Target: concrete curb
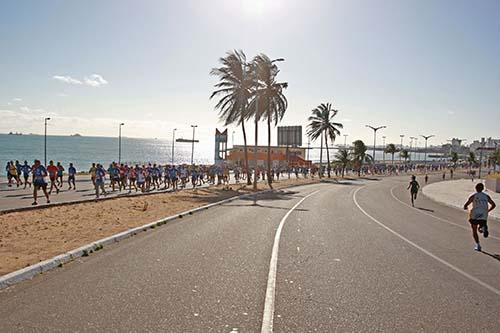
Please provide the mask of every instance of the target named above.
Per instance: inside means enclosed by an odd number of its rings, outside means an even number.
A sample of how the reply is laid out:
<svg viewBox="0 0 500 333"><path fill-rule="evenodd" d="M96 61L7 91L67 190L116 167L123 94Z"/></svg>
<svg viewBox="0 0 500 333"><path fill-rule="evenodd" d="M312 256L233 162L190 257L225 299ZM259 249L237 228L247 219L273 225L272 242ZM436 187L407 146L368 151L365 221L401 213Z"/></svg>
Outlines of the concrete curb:
<svg viewBox="0 0 500 333"><path fill-rule="evenodd" d="M198 212L239 199L255 196L275 191L271 189L255 192L232 197L170 216L144 225L127 230L82 246L78 248L38 263L7 274L0 277L0 290L8 287L24 280L30 279L37 275L62 265L82 256L87 256L92 253L101 249L107 245L115 243L144 231L158 227L165 224L170 221ZM289 187L286 187L281 190Z"/></svg>
<svg viewBox="0 0 500 333"><path fill-rule="evenodd" d="M463 206L458 204L454 204L446 201L442 199L438 199L435 195L431 194L428 188L430 186L434 184L432 182L431 184L424 186L421 191L424 196L429 199L439 204L466 212L466 211L463 210ZM500 215L498 212L494 211L489 213L489 218L500 220ZM447 180L444 182L451 182L455 180L453 180ZM468 198L464 198L464 204L467 199ZM483 182L484 184L484 180L482 180Z"/></svg>

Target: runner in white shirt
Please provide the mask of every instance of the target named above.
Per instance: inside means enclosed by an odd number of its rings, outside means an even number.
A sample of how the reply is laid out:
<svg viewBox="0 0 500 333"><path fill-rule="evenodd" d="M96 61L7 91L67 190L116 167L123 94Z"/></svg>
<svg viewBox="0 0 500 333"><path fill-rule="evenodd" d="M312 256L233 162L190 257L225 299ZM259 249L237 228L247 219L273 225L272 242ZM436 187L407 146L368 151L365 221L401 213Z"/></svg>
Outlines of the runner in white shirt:
<svg viewBox="0 0 500 333"><path fill-rule="evenodd" d="M467 210L469 205L472 204L472 209L469 214L469 221L471 225L473 237L476 244L473 250L481 251L481 246L479 242L479 238L477 232L483 233L484 237L487 238L489 234L487 223L488 213L494 209L496 205L488 194L483 193L484 187L483 183L478 183L475 188L477 192L469 197L468 201L464 204L464 210Z"/></svg>

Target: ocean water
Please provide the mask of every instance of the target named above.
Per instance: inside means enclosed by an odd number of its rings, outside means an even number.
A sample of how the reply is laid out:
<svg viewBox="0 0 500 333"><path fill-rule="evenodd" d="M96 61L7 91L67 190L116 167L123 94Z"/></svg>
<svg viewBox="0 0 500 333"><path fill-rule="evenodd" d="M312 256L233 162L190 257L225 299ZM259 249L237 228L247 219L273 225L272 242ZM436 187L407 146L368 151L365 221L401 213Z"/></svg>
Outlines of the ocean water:
<svg viewBox="0 0 500 333"><path fill-rule="evenodd" d="M118 161L118 138L105 137L69 136L47 136L47 161L61 162L66 169L71 161L79 171L87 171L93 162L101 163L106 166L113 161ZM5 167L8 160L19 160L22 164L26 159L30 165L34 159L39 159L44 163L44 135L14 135L0 134L0 174L5 175ZM158 139L143 139L122 137L122 162L133 163L141 163L154 162L163 164L171 162L171 141ZM195 144L194 162L198 164L213 163L214 154L213 147L209 145ZM190 163L191 157L191 143L175 143L175 163Z"/></svg>

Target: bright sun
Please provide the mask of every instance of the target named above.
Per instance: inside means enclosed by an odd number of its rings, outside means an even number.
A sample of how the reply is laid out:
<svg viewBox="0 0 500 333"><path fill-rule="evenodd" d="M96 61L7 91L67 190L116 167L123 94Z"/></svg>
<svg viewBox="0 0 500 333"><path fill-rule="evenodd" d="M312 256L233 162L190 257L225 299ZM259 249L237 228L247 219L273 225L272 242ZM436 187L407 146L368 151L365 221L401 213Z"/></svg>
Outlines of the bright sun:
<svg viewBox="0 0 500 333"><path fill-rule="evenodd" d="M244 13L249 16L261 16L267 14L271 11L277 8L282 1L278 0L240 0L238 1L241 5L241 8Z"/></svg>

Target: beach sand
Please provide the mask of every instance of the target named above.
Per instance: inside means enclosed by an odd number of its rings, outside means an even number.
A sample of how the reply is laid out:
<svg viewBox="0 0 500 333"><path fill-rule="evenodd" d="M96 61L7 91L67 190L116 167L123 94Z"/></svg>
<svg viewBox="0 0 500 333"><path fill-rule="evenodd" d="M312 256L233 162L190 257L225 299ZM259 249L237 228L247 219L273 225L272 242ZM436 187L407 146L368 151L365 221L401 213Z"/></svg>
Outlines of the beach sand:
<svg viewBox="0 0 500 333"><path fill-rule="evenodd" d="M125 197L109 200L46 208L42 209L11 213L0 215L0 276L8 273L42 261L97 240L139 226L197 207L238 195L251 192L251 186L247 188L243 185L232 185L227 191L221 186L194 190L185 190L174 193L165 193L129 198ZM272 183L273 187L277 189L293 185L298 185L318 182L318 179L287 179ZM267 184L259 183L259 189L268 189Z"/></svg>

